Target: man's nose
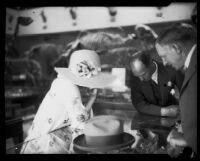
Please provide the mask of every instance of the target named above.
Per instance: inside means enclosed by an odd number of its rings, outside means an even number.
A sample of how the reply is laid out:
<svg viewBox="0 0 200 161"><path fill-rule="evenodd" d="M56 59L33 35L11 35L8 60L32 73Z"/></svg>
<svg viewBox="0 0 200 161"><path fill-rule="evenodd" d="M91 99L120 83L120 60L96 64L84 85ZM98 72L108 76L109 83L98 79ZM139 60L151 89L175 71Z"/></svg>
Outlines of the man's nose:
<svg viewBox="0 0 200 161"><path fill-rule="evenodd" d="M166 64L167 66L167 61L164 59L162 59L164 67Z"/></svg>

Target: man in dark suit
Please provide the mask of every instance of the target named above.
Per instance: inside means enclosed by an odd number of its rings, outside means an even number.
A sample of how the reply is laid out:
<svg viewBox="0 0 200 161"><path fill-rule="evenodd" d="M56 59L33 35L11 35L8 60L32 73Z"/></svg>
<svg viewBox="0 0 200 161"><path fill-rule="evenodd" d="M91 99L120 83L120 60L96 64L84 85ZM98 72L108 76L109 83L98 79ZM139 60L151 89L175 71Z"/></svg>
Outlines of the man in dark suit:
<svg viewBox="0 0 200 161"><path fill-rule="evenodd" d="M144 114L147 114L159 116L165 116L176 117L179 111L178 102L173 93L170 93L176 84L177 89L180 89L182 84L183 79L183 75L175 71L172 67L168 66L163 66L162 63L156 61L152 59L148 51L139 51L132 56L130 60L131 72L131 81L130 85L131 89L131 96L132 102L135 108L140 112Z"/></svg>
<svg viewBox="0 0 200 161"><path fill-rule="evenodd" d="M188 146L192 148L195 153L197 153L197 57L196 46L197 34L195 28L188 24L181 23L174 26L165 31L164 33L159 36L156 42L156 48L160 57L162 58L164 64L172 65L176 69L182 69L185 75L182 87L180 93L180 100L179 104L181 112L180 111L181 117L181 125L178 131L174 130L169 134L168 139L171 145L176 146Z"/></svg>

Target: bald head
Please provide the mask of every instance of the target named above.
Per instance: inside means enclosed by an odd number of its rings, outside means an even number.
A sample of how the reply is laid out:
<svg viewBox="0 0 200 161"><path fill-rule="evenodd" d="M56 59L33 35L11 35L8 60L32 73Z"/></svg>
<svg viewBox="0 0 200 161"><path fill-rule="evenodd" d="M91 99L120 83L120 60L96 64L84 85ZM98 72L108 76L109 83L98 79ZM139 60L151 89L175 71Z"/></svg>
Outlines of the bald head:
<svg viewBox="0 0 200 161"><path fill-rule="evenodd" d="M132 71L135 73L142 73L142 71L145 71L146 67L142 62L142 61L138 59L134 59L136 60L132 61L131 66Z"/></svg>
<svg viewBox="0 0 200 161"><path fill-rule="evenodd" d="M138 52L131 57L130 62L131 70L134 76L138 77L141 81L148 81L151 77L151 71L152 61L150 55L145 51L140 51L142 52Z"/></svg>

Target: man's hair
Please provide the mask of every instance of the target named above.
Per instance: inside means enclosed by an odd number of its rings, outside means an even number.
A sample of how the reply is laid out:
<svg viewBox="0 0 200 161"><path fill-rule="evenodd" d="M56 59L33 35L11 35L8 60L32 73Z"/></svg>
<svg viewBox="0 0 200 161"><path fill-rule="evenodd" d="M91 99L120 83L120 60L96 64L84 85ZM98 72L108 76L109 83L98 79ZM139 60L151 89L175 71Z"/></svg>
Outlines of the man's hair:
<svg viewBox="0 0 200 161"><path fill-rule="evenodd" d="M130 64L136 61L137 60L141 61L146 67L149 67L152 61L152 59L150 53L149 54L148 50L144 50L146 51L139 51L135 53L130 57L129 62Z"/></svg>
<svg viewBox="0 0 200 161"><path fill-rule="evenodd" d="M188 42L195 43L196 43L197 35L197 33L195 29L192 25L184 23L177 23L169 28L159 35L156 41L156 43L163 45L167 45L175 43L177 44L178 43L182 45L183 46L187 44Z"/></svg>

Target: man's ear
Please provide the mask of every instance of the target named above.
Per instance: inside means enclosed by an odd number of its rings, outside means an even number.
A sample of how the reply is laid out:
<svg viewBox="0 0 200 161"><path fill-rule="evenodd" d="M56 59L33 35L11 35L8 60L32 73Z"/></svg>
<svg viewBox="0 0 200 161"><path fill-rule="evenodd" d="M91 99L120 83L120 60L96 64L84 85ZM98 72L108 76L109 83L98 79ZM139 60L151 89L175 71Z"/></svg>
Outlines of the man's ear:
<svg viewBox="0 0 200 161"><path fill-rule="evenodd" d="M171 46L174 51L175 49L175 51L179 56L182 52L182 51L179 45L174 43L171 45Z"/></svg>

